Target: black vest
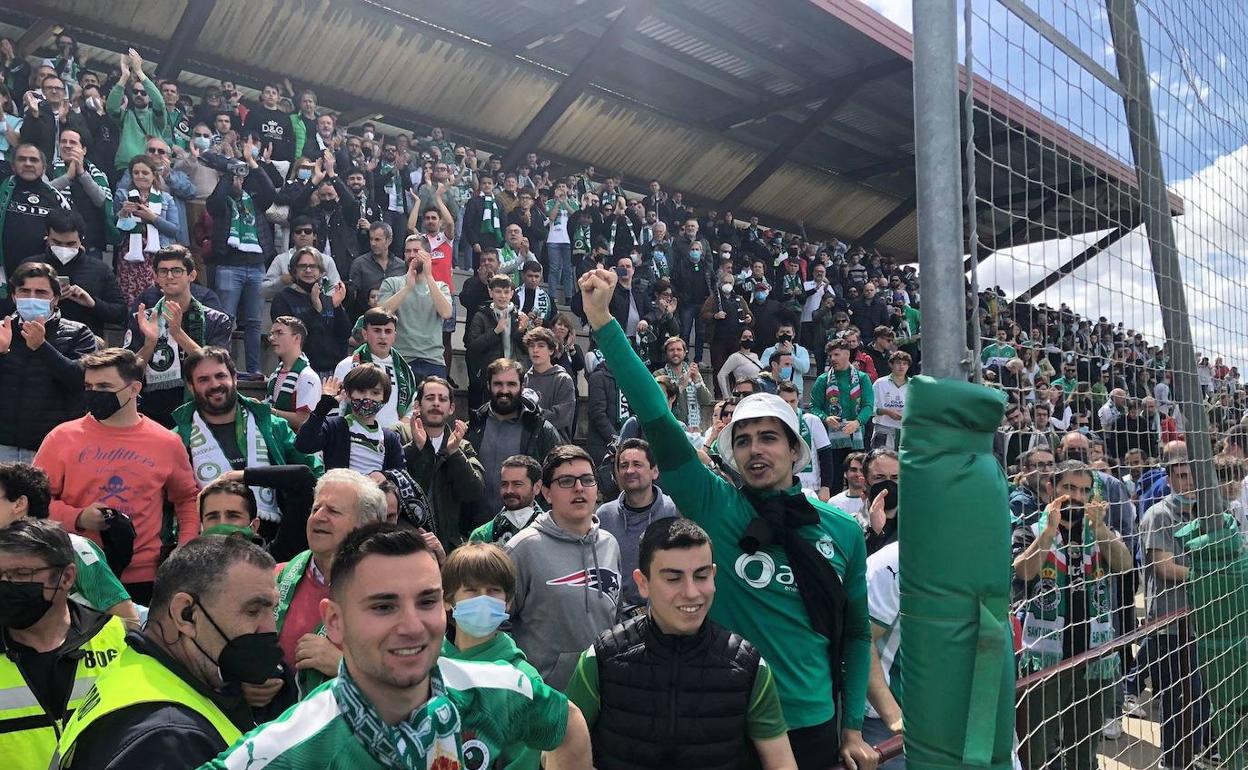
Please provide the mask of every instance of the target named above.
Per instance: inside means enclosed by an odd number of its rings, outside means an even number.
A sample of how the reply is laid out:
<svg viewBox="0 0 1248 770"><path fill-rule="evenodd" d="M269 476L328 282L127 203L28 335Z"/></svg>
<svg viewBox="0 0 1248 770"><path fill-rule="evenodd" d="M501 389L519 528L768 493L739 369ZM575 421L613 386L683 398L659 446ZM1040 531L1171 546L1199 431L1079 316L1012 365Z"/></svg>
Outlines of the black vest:
<svg viewBox="0 0 1248 770"><path fill-rule="evenodd" d="M682 637L663 634L643 615L604 632L595 642L602 710L592 733L594 765L598 770L635 770L639 768L677 768L681 770L727 770L744 767L753 750L747 736L747 713L761 655L749 642L708 619L696 636Z"/></svg>

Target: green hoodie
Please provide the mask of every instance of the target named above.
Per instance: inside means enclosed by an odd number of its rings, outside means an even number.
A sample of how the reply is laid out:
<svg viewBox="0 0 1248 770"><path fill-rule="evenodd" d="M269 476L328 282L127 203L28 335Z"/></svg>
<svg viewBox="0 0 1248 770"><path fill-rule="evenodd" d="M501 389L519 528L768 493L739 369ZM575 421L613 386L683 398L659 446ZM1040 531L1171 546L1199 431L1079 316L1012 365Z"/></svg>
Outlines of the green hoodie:
<svg viewBox="0 0 1248 770"><path fill-rule="evenodd" d="M121 104L127 88L127 82L118 82L110 92L106 100L107 113L118 123L120 129L119 145L115 159L115 169L125 169L134 157L146 153L146 136L164 136L167 116L164 107L164 99L159 89L152 80L145 78L141 80L149 98L150 106L141 112L132 107L122 110Z"/></svg>
<svg viewBox="0 0 1248 770"><path fill-rule="evenodd" d="M285 419L274 416L268 403L237 395L238 406L253 414L259 432L264 439L270 465L301 464L310 468L319 479L325 469L319 456L301 453L294 449L295 435ZM197 406L192 400L174 410L175 430L189 449L192 428L192 420Z"/></svg>
<svg viewBox="0 0 1248 770"><path fill-rule="evenodd" d="M528 663L525 655L517 646L509 634L499 631L490 641L465 650L460 650L448 640L444 639L440 653L441 657L470 662L487 663L493 662L510 664L530 678L535 683L542 683L541 675ZM540 760L541 752L518 743L504 748L505 770L540 770Z"/></svg>

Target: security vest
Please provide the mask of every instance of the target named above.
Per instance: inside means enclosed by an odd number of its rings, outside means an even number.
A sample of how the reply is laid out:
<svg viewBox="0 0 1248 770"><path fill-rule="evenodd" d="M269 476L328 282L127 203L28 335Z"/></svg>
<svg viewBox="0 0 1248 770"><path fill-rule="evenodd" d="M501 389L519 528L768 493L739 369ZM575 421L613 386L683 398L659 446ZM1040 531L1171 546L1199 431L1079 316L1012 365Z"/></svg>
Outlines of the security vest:
<svg viewBox="0 0 1248 770"><path fill-rule="evenodd" d="M111 617L92 637L79 647L75 655L79 655L69 698L62 713L49 714L25 680L15 661L6 655L0 655L0 756L6 759L5 767L18 770L45 770L56 749L58 739L68 718L79 707L98 676L111 664L126 647L124 625L118 617Z"/></svg>
<svg viewBox="0 0 1248 770"><path fill-rule="evenodd" d="M173 703L193 711L208 721L215 729L227 747L241 736L241 732L220 709L215 703L154 658L127 647L107 672L96 681L73 716L68 721L61 735L54 766L63 768L71 764L76 741L83 731L100 718L131 706L147 703Z"/></svg>

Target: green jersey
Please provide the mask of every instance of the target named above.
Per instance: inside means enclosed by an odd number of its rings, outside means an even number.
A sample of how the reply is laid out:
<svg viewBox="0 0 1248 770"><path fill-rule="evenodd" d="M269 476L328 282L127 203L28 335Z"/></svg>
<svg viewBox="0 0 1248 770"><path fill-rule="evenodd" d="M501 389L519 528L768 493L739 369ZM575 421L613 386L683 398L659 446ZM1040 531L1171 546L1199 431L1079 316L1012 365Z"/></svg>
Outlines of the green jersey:
<svg viewBox="0 0 1248 770"><path fill-rule="evenodd" d="M435 666L446 687L446 696L458 711L460 727L453 743L458 746L458 756L448 755L445 747L450 741L437 741L436 750L427 757L427 767L435 770L492 770L505 767L504 748L520 743L538 750L553 750L562 743L567 726L568 698L508 664L457 661L442 657ZM321 685L273 721L260 725L198 770L302 770L309 767L324 770L384 770L386 766L372 756L362 739L353 732L342 712L349 706L339 702L334 679Z"/></svg>
<svg viewBox="0 0 1248 770"><path fill-rule="evenodd" d="M465 650L460 650L448 641L444 640L441 652L442 658L481 663L505 663L513 666L528 677L536 686L543 683L538 671L529 664L525 655L516 645L511 636L504 632L498 632L490 641ZM528 747L521 743L504 747L502 757L506 770L539 770L541 752Z"/></svg>
<svg viewBox="0 0 1248 770"><path fill-rule="evenodd" d="M843 708L841 723L846 729L861 729L870 660L870 644L865 577L865 544L860 525L848 514L817 500L810 500L820 515L820 522L802 527L799 532L821 552L840 576L847 596L842 639L844 692L833 693L828 640L813 629L783 548L777 545L748 554L737 544L757 512L743 493L703 466L650 372L632 350L622 328L614 320L595 332L602 354L641 423L663 477L665 490L683 514L703 527L712 538L714 561L722 566L716 581L717 593L709 617L751 641L769 663L774 674L785 718L792 729L827 723L835 714L838 694ZM796 484L787 491L761 494L803 494Z"/></svg>
<svg viewBox="0 0 1248 770"><path fill-rule="evenodd" d="M116 604L129 600L130 596L110 568L102 551L93 541L70 532L69 536L74 552L74 560L77 571L77 576L70 598L99 612L105 613Z"/></svg>
<svg viewBox="0 0 1248 770"><path fill-rule="evenodd" d="M479 526L471 532L469 540L473 542L493 543L502 546L507 544L514 535L534 522L541 513L546 511L535 501L534 505L526 508L514 511L503 510L488 522Z"/></svg>
<svg viewBox="0 0 1248 770"><path fill-rule="evenodd" d="M1011 359L1017 357L1016 349L1012 345L1005 343L993 343L984 347L981 352L981 363L986 366L996 364L1003 365Z"/></svg>
<svg viewBox="0 0 1248 770"><path fill-rule="evenodd" d="M770 740L785 734L788 729L781 706L773 675L765 660L760 658L758 671L754 681L746 717L748 738L752 741ZM599 688L598 669L595 648L592 646L581 655L577 667L567 688L567 696L582 711L591 732L601 713L601 696Z"/></svg>

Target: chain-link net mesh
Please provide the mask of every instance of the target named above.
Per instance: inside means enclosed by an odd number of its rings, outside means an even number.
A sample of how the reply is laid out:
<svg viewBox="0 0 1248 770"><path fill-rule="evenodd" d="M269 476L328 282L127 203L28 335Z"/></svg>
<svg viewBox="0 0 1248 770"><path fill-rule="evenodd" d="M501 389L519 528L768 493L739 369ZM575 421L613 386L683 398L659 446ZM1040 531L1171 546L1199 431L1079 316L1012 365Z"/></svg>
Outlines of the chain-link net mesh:
<svg viewBox="0 0 1248 770"><path fill-rule="evenodd" d="M976 286L969 334L984 383L1005 389L1010 401L997 448L1012 481L1019 757L1024 768L1245 766L1244 714L1248 714L1248 608L1243 585L1248 572L1235 525L1243 522L1246 395L1238 367L1248 364L1248 287L1245 283L1248 194L1248 137L1244 5L1236 0L1201 1L965 0L963 40L969 87L963 105L974 136L967 141L969 243L968 286ZM1157 152L1169 199L1169 213L1186 302L1163 305L1154 281L1165 255L1164 216L1152 218L1136 167ZM1141 101L1131 89L1129 32L1137 20L1150 99ZM1091 463L1095 476L1063 467L1067 459ZM1149 142L1148 121L1155 121L1156 145ZM1184 356L1184 324L1193 344Z"/></svg>

